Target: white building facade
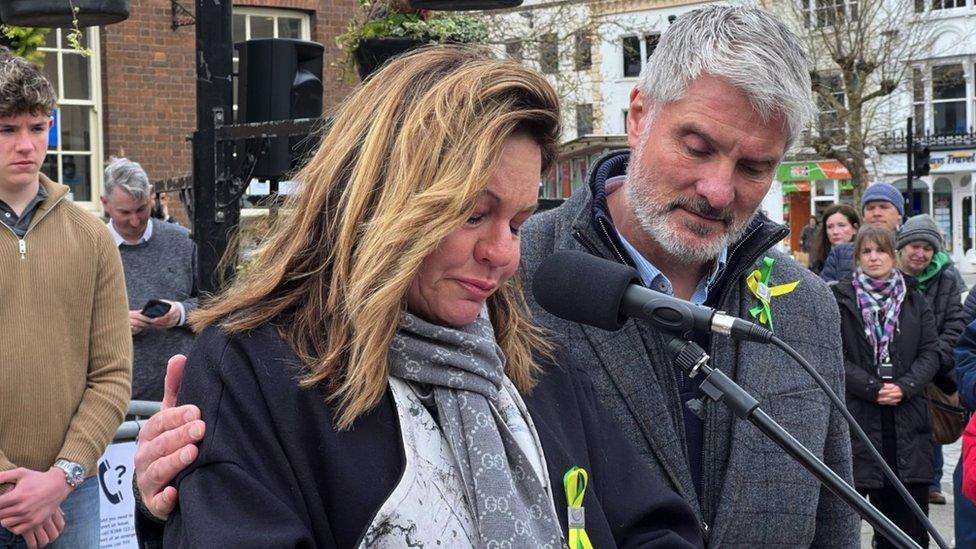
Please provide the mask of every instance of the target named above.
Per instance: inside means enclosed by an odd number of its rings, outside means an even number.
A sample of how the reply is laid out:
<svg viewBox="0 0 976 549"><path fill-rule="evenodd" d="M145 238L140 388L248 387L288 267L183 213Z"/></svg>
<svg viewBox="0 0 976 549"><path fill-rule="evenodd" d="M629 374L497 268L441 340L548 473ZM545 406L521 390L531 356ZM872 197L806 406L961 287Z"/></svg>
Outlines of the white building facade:
<svg viewBox="0 0 976 549"><path fill-rule="evenodd" d="M554 173L542 186L541 195L546 198L564 198L583 183L594 158L605 151L626 146L626 120L631 93L649 56L674 17L712 2L677 0L596 0L573 2L530 0L505 16L519 23L527 40L523 45L505 45L509 54L532 58L530 64L551 75L562 96L564 117L564 152ZM904 62L909 70L893 94L879 101L877 130L887 134L868 149L871 178L891 182L908 196L905 127L908 116L914 117L918 146L931 149L931 175L914 180L909 209L930 214L943 226L949 251L958 262L968 255L976 261L976 187L973 183L976 159L976 0L913 0L925 25L933 26L931 50ZM838 162L815 157L811 150L800 147L781 166L762 208L772 220L799 227L831 204L852 200L848 173ZM541 34L554 34L559 45L549 47ZM582 28L587 27L586 39L580 40ZM525 48L536 48L534 54L525 55ZM810 0L813 11L820 0ZM906 27L916 23L905 20Z"/></svg>
<svg viewBox="0 0 976 549"><path fill-rule="evenodd" d="M974 223L973 206L976 196L973 181L976 170L976 17L976 0L926 0L925 5L928 24L933 26L933 45L928 55L906 61L910 67L907 80L891 103L887 123L895 133L882 141L878 177L891 182L907 195L907 175L908 165L906 141L902 135L909 116L913 118L916 150L927 146L930 151L930 175L914 179L910 202L912 212L931 213L943 229L948 250L959 263L963 258L976 259L976 227Z"/></svg>

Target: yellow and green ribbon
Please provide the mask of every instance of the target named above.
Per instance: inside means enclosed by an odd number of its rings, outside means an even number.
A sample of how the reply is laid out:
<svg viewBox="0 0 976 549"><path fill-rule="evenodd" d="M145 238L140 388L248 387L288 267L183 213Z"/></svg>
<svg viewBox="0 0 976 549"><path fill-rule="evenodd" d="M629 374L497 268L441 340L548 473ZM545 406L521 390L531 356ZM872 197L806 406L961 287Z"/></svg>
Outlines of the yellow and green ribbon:
<svg viewBox="0 0 976 549"><path fill-rule="evenodd" d="M751 273L746 280L747 287L760 303L749 311L751 316L758 319L760 323L769 327L770 331L773 331L773 324L771 306L772 298L791 293L799 284L800 280L774 286L769 285L772 271L774 264L774 260L768 256L763 258L758 268Z"/></svg>
<svg viewBox="0 0 976 549"><path fill-rule="evenodd" d="M588 481L588 475L585 469L575 466L565 473L563 481L567 500L567 517L569 537L568 544L570 549L594 549L585 530L585 515L583 505L583 501Z"/></svg>

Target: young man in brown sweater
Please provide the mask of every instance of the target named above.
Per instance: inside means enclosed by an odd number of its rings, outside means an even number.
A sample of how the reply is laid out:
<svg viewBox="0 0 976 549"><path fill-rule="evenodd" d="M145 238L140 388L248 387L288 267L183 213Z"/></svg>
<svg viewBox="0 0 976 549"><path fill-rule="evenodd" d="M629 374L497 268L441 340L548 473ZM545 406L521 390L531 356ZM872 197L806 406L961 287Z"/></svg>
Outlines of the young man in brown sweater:
<svg viewBox="0 0 976 549"><path fill-rule="evenodd" d="M118 251L104 223L66 198L68 187L53 182L40 173L46 153L56 99L50 83L34 65L0 47L0 546L96 548L99 542L99 500L96 464L123 418L130 397L131 349L123 271Z"/></svg>

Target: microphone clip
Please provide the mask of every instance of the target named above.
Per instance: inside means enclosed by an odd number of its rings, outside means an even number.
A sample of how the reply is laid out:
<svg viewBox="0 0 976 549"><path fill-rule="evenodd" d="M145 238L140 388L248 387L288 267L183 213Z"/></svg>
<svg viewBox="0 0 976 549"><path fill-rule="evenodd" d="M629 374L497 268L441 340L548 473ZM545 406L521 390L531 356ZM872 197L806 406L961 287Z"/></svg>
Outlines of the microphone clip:
<svg viewBox="0 0 976 549"><path fill-rule="evenodd" d="M724 401L739 418L748 418L759 405L757 401L719 370L710 367L707 363L710 357L699 345L691 341L683 341L675 337L669 342L668 347L674 357L674 364L686 372L691 377L695 377L700 373L706 375L700 386L700 390L704 393L704 397L686 402L686 407L701 418L704 413L705 404L709 401L715 402Z"/></svg>
<svg viewBox="0 0 976 549"><path fill-rule="evenodd" d="M678 339L672 339L669 345L670 349L673 353L675 366L686 372L689 378L695 378L710 359L710 356L698 345L690 341L682 341Z"/></svg>

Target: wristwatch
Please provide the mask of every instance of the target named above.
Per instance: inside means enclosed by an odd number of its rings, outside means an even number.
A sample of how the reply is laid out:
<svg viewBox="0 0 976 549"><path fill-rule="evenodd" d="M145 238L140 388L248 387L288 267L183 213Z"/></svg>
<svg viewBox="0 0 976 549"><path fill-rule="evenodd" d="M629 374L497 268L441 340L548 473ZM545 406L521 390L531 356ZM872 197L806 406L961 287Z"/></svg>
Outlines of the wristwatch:
<svg viewBox="0 0 976 549"><path fill-rule="evenodd" d="M63 459L58 459L54 464L55 467L62 469L65 473L67 484L73 489L83 482L85 474L85 469L80 464Z"/></svg>

